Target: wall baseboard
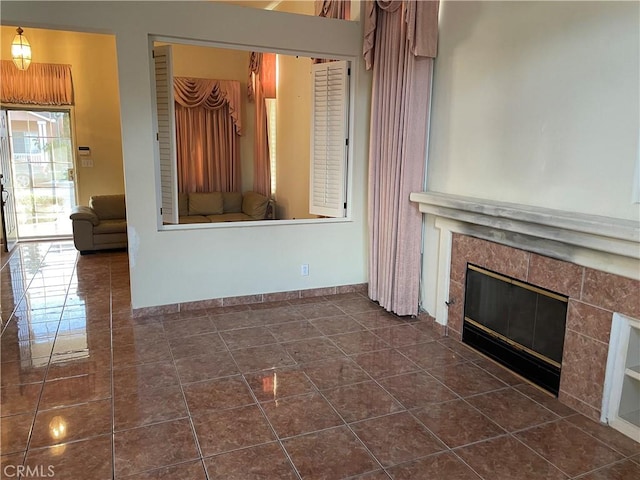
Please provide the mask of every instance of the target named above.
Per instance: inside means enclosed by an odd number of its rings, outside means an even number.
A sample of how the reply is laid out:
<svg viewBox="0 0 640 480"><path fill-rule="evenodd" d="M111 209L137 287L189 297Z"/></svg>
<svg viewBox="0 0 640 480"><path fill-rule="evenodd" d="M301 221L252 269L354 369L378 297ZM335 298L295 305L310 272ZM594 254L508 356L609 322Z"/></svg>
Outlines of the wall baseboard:
<svg viewBox="0 0 640 480"><path fill-rule="evenodd" d="M328 295L332 295L350 293L360 293L366 295L368 290L368 283L363 283L310 289L279 292L241 296L207 299L198 301L179 303L132 309L132 313L135 318L158 315L171 314L198 310L245 305L250 305L275 302L284 302Z"/></svg>

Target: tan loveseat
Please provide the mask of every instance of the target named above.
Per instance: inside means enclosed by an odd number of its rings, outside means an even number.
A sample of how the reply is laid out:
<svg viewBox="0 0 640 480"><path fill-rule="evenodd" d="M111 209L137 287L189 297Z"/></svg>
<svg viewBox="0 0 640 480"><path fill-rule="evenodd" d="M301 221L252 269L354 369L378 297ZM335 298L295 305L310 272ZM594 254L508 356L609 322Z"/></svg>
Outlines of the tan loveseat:
<svg viewBox="0 0 640 480"><path fill-rule="evenodd" d="M78 206L73 209L70 217L72 221L74 245L82 254L92 251L110 249L119 249L127 247L127 232L125 196L121 195L97 195L90 198L89 206Z"/></svg>
<svg viewBox="0 0 640 480"><path fill-rule="evenodd" d="M274 210L272 202L266 197L255 192L247 192L243 194L238 192L211 192L207 193L180 193L178 198L179 214L179 224L229 222L274 219Z"/></svg>
<svg viewBox="0 0 640 480"><path fill-rule="evenodd" d="M127 229L125 199L125 195L99 195L90 197L89 206L80 206L73 208L71 217L73 228L74 246L83 254L91 251L127 248ZM274 219L274 203L266 197L254 192L241 193L237 192L213 192L209 193L180 193L178 198L179 208L179 223L184 224L225 222L248 221Z"/></svg>

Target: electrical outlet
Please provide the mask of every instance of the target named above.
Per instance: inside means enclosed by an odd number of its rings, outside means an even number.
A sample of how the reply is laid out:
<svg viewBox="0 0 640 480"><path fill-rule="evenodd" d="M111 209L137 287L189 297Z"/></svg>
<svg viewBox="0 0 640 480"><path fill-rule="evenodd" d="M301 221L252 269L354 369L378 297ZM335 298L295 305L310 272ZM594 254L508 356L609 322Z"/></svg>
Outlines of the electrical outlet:
<svg viewBox="0 0 640 480"><path fill-rule="evenodd" d="M302 264L301 267L301 276L308 276L309 274L309 265L307 264Z"/></svg>

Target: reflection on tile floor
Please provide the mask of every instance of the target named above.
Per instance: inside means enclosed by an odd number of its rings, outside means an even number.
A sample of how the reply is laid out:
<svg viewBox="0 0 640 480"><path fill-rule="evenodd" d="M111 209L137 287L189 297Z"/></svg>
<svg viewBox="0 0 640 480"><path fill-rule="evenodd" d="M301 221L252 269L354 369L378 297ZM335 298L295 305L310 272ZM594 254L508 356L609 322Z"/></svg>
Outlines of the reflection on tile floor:
<svg viewBox="0 0 640 480"><path fill-rule="evenodd" d="M357 293L255 306L241 306L135 319L130 314L127 253L103 253L79 257L70 242L21 244L11 257L3 257L1 276L2 324L1 349L1 478L16 478L17 466L29 467L30 479L54 471L56 479L270 479L556 479L640 479L640 445L608 428L595 423L521 381L450 338L441 338L428 323L395 318Z"/></svg>

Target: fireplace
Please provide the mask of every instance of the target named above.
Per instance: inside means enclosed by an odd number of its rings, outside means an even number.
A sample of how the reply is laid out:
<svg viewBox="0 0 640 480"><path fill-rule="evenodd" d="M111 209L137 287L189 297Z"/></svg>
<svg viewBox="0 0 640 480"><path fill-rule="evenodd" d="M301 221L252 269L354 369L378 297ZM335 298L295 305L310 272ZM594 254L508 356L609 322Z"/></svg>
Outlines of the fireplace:
<svg viewBox="0 0 640 480"><path fill-rule="evenodd" d="M566 211L435 192L413 192L410 199L419 204L420 211L425 214L425 247L431 268L424 268L424 306L450 336L461 340L463 328L467 265L472 264L503 275L568 297L567 311L558 398L561 402L596 420L601 420L607 360L614 312L640 320L640 303L637 296L640 291L640 222Z"/></svg>
<svg viewBox="0 0 640 480"><path fill-rule="evenodd" d="M557 396L559 392L567 311L568 297L557 293L472 264L467 264L462 340L473 347L527 379Z"/></svg>

